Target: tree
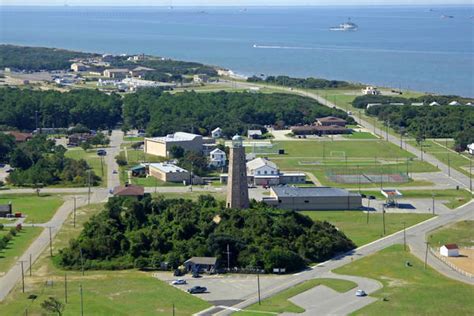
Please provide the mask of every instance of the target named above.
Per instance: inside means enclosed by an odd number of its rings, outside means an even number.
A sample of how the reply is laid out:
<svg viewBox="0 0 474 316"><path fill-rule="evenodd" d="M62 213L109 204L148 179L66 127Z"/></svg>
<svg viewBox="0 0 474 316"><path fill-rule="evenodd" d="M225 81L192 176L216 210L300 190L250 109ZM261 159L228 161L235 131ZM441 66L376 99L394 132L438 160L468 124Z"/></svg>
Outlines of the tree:
<svg viewBox="0 0 474 316"><path fill-rule="evenodd" d="M92 147L91 143L87 141L83 142L80 146L83 150L87 152L87 150L91 149Z"/></svg>
<svg viewBox="0 0 474 316"><path fill-rule="evenodd" d="M20 148L16 148L13 152L10 157L10 165L15 168L19 168L25 170L29 168L33 165L33 161L32 160L24 150Z"/></svg>
<svg viewBox="0 0 474 316"><path fill-rule="evenodd" d="M15 142L13 137L11 135L3 134L5 133L0 133L0 162L7 162L10 154L13 150L15 146Z"/></svg>
<svg viewBox="0 0 474 316"><path fill-rule="evenodd" d="M61 316L63 311L65 307L63 303L58 300L54 297L49 297L49 298L42 303L41 302L41 307L45 310L50 313L56 313L60 316Z"/></svg>
<svg viewBox="0 0 474 316"><path fill-rule="evenodd" d="M172 158L178 159L183 158L184 154L185 154L185 150L180 146L173 145L170 149L170 154Z"/></svg>

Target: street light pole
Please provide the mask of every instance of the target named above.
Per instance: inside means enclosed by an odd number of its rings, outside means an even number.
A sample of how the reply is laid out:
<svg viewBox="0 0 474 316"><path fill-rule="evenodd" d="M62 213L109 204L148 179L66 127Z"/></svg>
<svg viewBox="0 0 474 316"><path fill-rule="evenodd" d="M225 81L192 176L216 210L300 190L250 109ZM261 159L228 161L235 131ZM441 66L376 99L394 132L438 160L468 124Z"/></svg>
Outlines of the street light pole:
<svg viewBox="0 0 474 316"><path fill-rule="evenodd" d="M429 242L427 241L425 241L426 246L425 257L424 265L424 269L426 269L427 265L427 261L428 253Z"/></svg>
<svg viewBox="0 0 474 316"><path fill-rule="evenodd" d="M26 292L25 291L24 275L24 266L23 261L20 261L21 269L22 285L22 293Z"/></svg>
<svg viewBox="0 0 474 316"><path fill-rule="evenodd" d="M403 224L403 228L404 242L404 251L406 251L406 223L404 220Z"/></svg>
<svg viewBox="0 0 474 316"><path fill-rule="evenodd" d="M385 204L382 204L382 211L383 227L383 235L384 237L386 233L385 218Z"/></svg>
<svg viewBox="0 0 474 316"><path fill-rule="evenodd" d="M259 272L257 269L257 279L258 295L258 302L260 306L261 304L261 300L260 287Z"/></svg>
<svg viewBox="0 0 474 316"><path fill-rule="evenodd" d="M82 285L80 285L80 308L81 316L85 315L84 314L83 305L83 292Z"/></svg>

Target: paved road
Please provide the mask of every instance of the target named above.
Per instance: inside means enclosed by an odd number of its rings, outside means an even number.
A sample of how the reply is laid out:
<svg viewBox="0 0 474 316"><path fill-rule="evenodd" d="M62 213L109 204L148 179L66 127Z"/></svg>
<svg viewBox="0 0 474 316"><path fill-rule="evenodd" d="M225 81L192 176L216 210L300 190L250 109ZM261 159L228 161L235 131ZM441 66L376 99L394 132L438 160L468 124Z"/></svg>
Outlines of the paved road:
<svg viewBox="0 0 474 316"><path fill-rule="evenodd" d="M0 278L0 301L3 301L8 294L21 279L21 270L20 261L24 261L24 268L25 274L29 267L29 257L32 256L33 263L37 260L42 252L49 246L50 232L51 228L51 237L54 238L74 208L73 197L67 197L65 202L58 210L50 221L41 225L47 227L22 255L19 259L17 264L15 265ZM113 169L119 170L114 158L119 151L123 136L122 132L118 131L114 131L111 136L111 141L105 161L108 167L108 186L113 187L119 184L118 174L112 174ZM106 201L108 197L108 189L96 188L92 191L90 203L98 203ZM88 188L83 188L79 189L45 189L41 191L44 193L50 191L66 193L88 193ZM87 195L81 195L76 201L77 208L88 204L88 199ZM9 190L8 193L12 193L17 190Z"/></svg>

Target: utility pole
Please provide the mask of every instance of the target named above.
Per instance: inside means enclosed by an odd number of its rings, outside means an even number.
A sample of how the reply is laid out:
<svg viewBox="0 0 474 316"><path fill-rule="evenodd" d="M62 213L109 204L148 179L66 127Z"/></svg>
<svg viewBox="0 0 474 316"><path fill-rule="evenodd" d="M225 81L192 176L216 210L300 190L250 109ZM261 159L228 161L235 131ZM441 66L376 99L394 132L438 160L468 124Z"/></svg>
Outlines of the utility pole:
<svg viewBox="0 0 474 316"><path fill-rule="evenodd" d="M367 198L368 202L367 211L367 219L366 217L367 224L369 224L369 220L370 206L370 198Z"/></svg>
<svg viewBox="0 0 474 316"><path fill-rule="evenodd" d="M50 226L48 227L49 231L49 243L50 253L50 257L54 256L53 255L52 248L52 227Z"/></svg>
<svg viewBox="0 0 474 316"><path fill-rule="evenodd" d="M32 255L30 252L29 257L29 275L31 278L32 274Z"/></svg>
<svg viewBox="0 0 474 316"><path fill-rule="evenodd" d="M172 315L175 316L175 305L173 302L172 307Z"/></svg>
<svg viewBox="0 0 474 316"><path fill-rule="evenodd" d="M450 178L451 174L450 168L451 170L450 165L450 155L448 150L448 175Z"/></svg>
<svg viewBox="0 0 474 316"><path fill-rule="evenodd" d="M225 252L227 255L227 268L229 272L230 270L230 256L231 252L230 251L229 244L227 244L227 251Z"/></svg>
<svg viewBox="0 0 474 316"><path fill-rule="evenodd" d="M385 204L382 204L382 211L383 227L383 235L384 237L386 233L385 218Z"/></svg>
<svg viewBox="0 0 474 316"><path fill-rule="evenodd" d="M65 299L65 303L67 304L68 295L67 290L67 275L65 272L64 279L65 283L64 283Z"/></svg>
<svg viewBox="0 0 474 316"><path fill-rule="evenodd" d="M82 283L80 286L80 306L81 316L85 315L84 314L83 305L83 294Z"/></svg>
<svg viewBox="0 0 474 316"><path fill-rule="evenodd" d="M91 169L87 170L88 174L88 204L90 204L91 190L91 170L89 170Z"/></svg>
<svg viewBox="0 0 474 316"><path fill-rule="evenodd" d="M427 261L428 253L429 242L427 241L425 241L426 246L425 257L424 265L424 269L426 269L427 265Z"/></svg>
<svg viewBox="0 0 474 316"><path fill-rule="evenodd" d="M22 293L26 292L25 291L24 275L24 268L23 261L20 261L21 269L22 285Z"/></svg>
<svg viewBox="0 0 474 316"><path fill-rule="evenodd" d="M435 215L435 195L436 194L432 193L432 214Z"/></svg>
<svg viewBox="0 0 474 316"><path fill-rule="evenodd" d="M76 225L76 196L74 196L74 202L73 217L73 226L75 229Z"/></svg>
<svg viewBox="0 0 474 316"><path fill-rule="evenodd" d="M261 304L261 300L260 287L259 272L257 269L257 280L258 296L258 302L260 306Z"/></svg>
<svg viewBox="0 0 474 316"><path fill-rule="evenodd" d="M101 166L101 172L102 178L104 175L104 171L103 160L103 156L100 156Z"/></svg>
<svg viewBox="0 0 474 316"><path fill-rule="evenodd" d="M82 276L84 276L84 262L83 257L82 248L80 248L80 252L81 264Z"/></svg>
<svg viewBox="0 0 474 316"><path fill-rule="evenodd" d="M403 224L403 228L404 242L404 251L406 251L406 223L404 220Z"/></svg>

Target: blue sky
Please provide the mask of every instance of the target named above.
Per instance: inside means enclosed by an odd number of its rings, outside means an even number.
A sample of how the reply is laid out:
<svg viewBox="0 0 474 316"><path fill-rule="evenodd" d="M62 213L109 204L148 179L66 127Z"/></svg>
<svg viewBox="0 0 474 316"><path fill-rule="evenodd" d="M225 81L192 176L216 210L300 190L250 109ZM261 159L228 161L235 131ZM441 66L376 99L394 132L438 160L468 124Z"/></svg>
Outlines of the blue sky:
<svg viewBox="0 0 474 316"><path fill-rule="evenodd" d="M399 4L406 5L422 5L457 4L474 4L474 0L1 0L0 3L4 5L62 5L66 4L71 5L128 5L132 6L143 5L147 5L168 6L172 4L173 6L188 5L209 5L207 6L224 5L240 6L265 5L385 5Z"/></svg>

